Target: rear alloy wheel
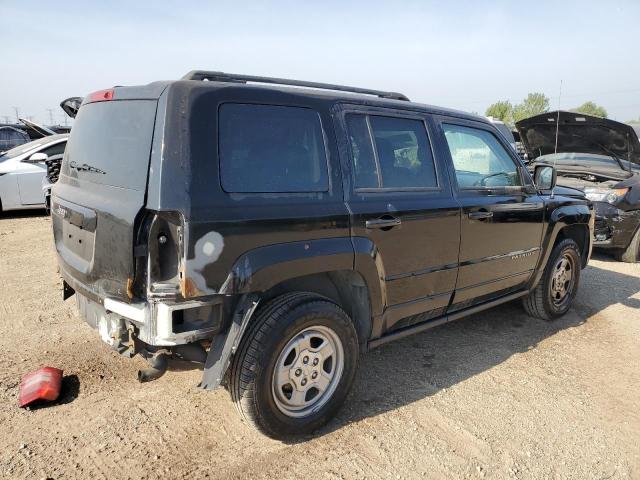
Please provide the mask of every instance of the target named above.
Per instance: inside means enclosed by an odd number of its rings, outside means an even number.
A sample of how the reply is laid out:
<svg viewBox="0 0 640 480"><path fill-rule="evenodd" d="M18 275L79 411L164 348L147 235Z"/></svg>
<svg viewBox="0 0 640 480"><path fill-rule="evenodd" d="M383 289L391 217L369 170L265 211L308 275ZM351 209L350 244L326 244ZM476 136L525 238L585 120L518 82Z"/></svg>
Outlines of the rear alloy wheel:
<svg viewBox="0 0 640 480"><path fill-rule="evenodd" d="M281 352L274 368L272 384L272 392L275 404L285 415L295 418L301 418L322 407L332 396L339 383L344 367L344 353L342 343L334 330L320 325L316 325L305 329L292 338Z"/></svg>
<svg viewBox="0 0 640 480"><path fill-rule="evenodd" d="M233 400L243 418L266 435L278 439L289 439L293 436L310 433L323 425L333 417L343 402L353 382L359 353L357 334L351 320L341 308L329 299L311 293L295 292L280 296L266 304L258 311L242 341L230 367L229 388Z"/></svg>
<svg viewBox="0 0 640 480"><path fill-rule="evenodd" d="M578 247L575 241L571 239L564 239L555 246L549 258L542 277L536 288L523 300L523 306L529 315L549 321L553 320L565 314L569 309L577 292L580 276L580 256Z"/></svg>

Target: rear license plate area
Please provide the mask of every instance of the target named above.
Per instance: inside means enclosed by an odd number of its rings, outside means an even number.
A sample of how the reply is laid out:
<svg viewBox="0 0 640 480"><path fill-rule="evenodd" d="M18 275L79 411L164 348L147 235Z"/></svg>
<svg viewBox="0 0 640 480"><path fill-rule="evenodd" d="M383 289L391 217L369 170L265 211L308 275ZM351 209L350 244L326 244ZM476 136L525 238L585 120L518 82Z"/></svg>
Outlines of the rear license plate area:
<svg viewBox="0 0 640 480"><path fill-rule="evenodd" d="M63 243L66 249L77 256L88 262L92 261L94 242L94 233L72 224L65 221L62 226Z"/></svg>

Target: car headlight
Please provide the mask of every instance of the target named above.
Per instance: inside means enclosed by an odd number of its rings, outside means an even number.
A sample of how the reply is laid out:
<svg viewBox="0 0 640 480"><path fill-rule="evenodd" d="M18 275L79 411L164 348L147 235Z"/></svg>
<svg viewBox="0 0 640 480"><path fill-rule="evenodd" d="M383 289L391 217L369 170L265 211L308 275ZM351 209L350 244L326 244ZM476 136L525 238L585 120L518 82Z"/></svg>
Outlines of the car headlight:
<svg viewBox="0 0 640 480"><path fill-rule="evenodd" d="M625 196L629 189L627 188L612 189L608 188L585 188L585 194L586 198L592 201L599 202L606 202L610 204L614 204L616 203Z"/></svg>

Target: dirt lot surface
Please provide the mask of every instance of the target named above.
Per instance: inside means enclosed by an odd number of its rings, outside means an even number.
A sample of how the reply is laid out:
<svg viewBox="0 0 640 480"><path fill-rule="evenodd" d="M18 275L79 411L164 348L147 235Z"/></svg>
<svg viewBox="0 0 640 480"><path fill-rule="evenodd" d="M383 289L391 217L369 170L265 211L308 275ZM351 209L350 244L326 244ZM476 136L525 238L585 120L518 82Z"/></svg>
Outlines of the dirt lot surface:
<svg viewBox="0 0 640 480"><path fill-rule="evenodd" d="M62 302L48 218L38 215L4 216L0 225L0 478L357 478L564 478L587 479L640 478L640 265L621 264L600 255L585 269L575 308L561 320L550 324L528 318L516 302L381 348L362 356L356 384L340 415L314 437L288 445L264 438L240 421L225 389L208 394L196 388L201 373L194 369L174 369L157 381L142 385L136 381L136 371L144 365L141 359L128 360L115 355L75 313L75 301ZM45 364L62 368L66 374L64 395L55 406L28 411L17 408L18 385L22 374Z"/></svg>

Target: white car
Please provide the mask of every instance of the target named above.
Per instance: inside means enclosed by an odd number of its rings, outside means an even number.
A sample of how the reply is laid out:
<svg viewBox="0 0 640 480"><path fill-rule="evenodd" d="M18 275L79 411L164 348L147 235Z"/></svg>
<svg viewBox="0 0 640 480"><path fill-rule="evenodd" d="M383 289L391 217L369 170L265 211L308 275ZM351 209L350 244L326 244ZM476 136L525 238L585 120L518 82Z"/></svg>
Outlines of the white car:
<svg viewBox="0 0 640 480"><path fill-rule="evenodd" d="M0 211L45 208L45 198L42 187L47 171L46 161L62 158L69 135L65 134L57 134L44 137L19 146L5 152L0 153Z"/></svg>

